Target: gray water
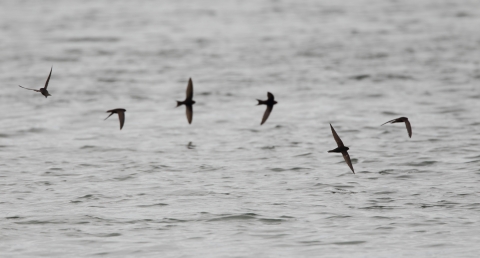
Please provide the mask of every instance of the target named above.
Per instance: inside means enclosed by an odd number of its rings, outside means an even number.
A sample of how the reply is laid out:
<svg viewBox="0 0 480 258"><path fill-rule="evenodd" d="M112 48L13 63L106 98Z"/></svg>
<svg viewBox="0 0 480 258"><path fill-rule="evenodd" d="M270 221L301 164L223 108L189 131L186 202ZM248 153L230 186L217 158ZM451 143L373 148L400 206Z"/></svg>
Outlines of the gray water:
<svg viewBox="0 0 480 258"><path fill-rule="evenodd" d="M480 2L475 0L341 1L35 1L0 1L0 257L432 257L477 257L480 250L480 114ZM357 174L352 174L340 155L326 152L336 147L329 128L331 122L349 150ZM194 81L195 99L193 123L187 124L184 107L175 108L175 100L183 100L189 77ZM279 100L266 124L259 126L266 106L256 106L256 99L265 99L268 90ZM120 131L116 115L103 122L107 109L126 108L126 126ZM20 89L17 84L35 89L42 87L53 64L48 100L36 92ZM409 139L404 124L380 125L399 116L408 116L413 126L413 137Z"/></svg>

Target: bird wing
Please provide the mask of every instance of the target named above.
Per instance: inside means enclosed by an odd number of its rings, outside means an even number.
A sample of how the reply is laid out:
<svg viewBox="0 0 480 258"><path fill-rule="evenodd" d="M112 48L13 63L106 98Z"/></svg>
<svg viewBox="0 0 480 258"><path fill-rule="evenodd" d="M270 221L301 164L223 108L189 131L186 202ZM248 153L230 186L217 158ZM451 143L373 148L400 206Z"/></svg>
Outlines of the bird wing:
<svg viewBox="0 0 480 258"><path fill-rule="evenodd" d="M120 126L120 130L122 129L124 124L125 118L125 113L122 111L117 111L118 116L119 118Z"/></svg>
<svg viewBox="0 0 480 258"><path fill-rule="evenodd" d="M349 155L347 151L343 151L342 154L344 158L344 159L347 164L351 169L354 174L355 174L352 163L351 162L350 156Z"/></svg>
<svg viewBox="0 0 480 258"><path fill-rule="evenodd" d="M190 124L191 124L193 116L193 109L192 105L186 105L186 113L187 119L189 123Z"/></svg>
<svg viewBox="0 0 480 258"><path fill-rule="evenodd" d="M412 133L411 125L408 119L406 121L405 119L405 123L410 139L412 135Z"/></svg>
<svg viewBox="0 0 480 258"><path fill-rule="evenodd" d="M188 84L186 92L186 99L192 100L193 96L193 83L190 77Z"/></svg>
<svg viewBox="0 0 480 258"><path fill-rule="evenodd" d="M53 69L53 65L51 68L51 70L45 84L44 88L47 89L51 75Z"/></svg>
<svg viewBox="0 0 480 258"><path fill-rule="evenodd" d="M394 119L389 121L388 121L381 125L382 126L388 123L394 122L394 121L398 119Z"/></svg>
<svg viewBox="0 0 480 258"><path fill-rule="evenodd" d="M26 88L20 85L17 85L20 87L25 89L34 91L39 92L41 91L34 89Z"/></svg>
<svg viewBox="0 0 480 258"><path fill-rule="evenodd" d="M273 106L267 106L267 108L265 112L264 113L261 124L262 126L268 118L273 109Z"/></svg>
<svg viewBox="0 0 480 258"><path fill-rule="evenodd" d="M106 120L107 119L114 114L114 112L108 111L106 112L111 112L110 115L106 116L108 117L103 120Z"/></svg>
<svg viewBox="0 0 480 258"><path fill-rule="evenodd" d="M267 91L268 100L269 100L273 101L274 99L274 95L272 93L268 92Z"/></svg>
<svg viewBox="0 0 480 258"><path fill-rule="evenodd" d="M331 130L334 138L338 146L339 147L343 147L344 145L342 141L338 135L337 134L332 125L330 123Z"/></svg>

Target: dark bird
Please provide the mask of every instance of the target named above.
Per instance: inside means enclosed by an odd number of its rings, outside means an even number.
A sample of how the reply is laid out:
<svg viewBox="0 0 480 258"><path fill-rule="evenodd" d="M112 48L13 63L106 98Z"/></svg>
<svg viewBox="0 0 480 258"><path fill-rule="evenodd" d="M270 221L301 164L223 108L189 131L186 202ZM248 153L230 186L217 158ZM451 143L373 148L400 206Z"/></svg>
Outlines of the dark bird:
<svg viewBox="0 0 480 258"><path fill-rule="evenodd" d="M340 138L330 123L331 130L334 138L336 142L338 147L335 149L328 151L330 154L331 152L338 153L342 153L343 156L345 161L347 164L351 169L354 174L355 174L351 160L349 155L347 151L350 149L344 145Z"/></svg>
<svg viewBox="0 0 480 258"><path fill-rule="evenodd" d="M20 87L28 90L32 90L38 92L39 92L47 98L49 96L51 96L47 90L47 89L51 75L53 69L53 65L51 68L51 70L45 84L44 88L41 88L38 90L27 88L24 87L20 85L17 85Z"/></svg>
<svg viewBox="0 0 480 258"><path fill-rule="evenodd" d="M107 119L114 114L117 113L119 118L120 126L120 130L122 129L124 124L125 118L125 114L126 110L124 109L118 108L120 109L116 109L108 110L107 113L111 113L108 117L103 120L105 120Z"/></svg>
<svg viewBox="0 0 480 258"><path fill-rule="evenodd" d="M268 92L267 93L268 99L266 100L258 100L257 98L258 104L256 105L267 105L267 108L262 119L261 124L262 126L268 118L270 114L272 111L274 105L278 102L274 100L274 96L272 93Z"/></svg>
<svg viewBox="0 0 480 258"><path fill-rule="evenodd" d="M177 107L183 105L187 106L186 107L186 114L189 124L191 124L193 116L193 110L192 105L196 103L193 99L193 83L190 77L188 84L186 92L186 98L183 102L181 101L177 101Z"/></svg>
<svg viewBox="0 0 480 258"><path fill-rule="evenodd" d="M191 142L189 142L187 146L188 149L195 149L196 146Z"/></svg>
<svg viewBox="0 0 480 258"><path fill-rule="evenodd" d="M387 122L383 124L382 125L382 126L388 123L399 123L404 122L406 126L408 133L408 134L411 139L412 135L412 132L411 125L407 117L399 117L401 118L394 119Z"/></svg>

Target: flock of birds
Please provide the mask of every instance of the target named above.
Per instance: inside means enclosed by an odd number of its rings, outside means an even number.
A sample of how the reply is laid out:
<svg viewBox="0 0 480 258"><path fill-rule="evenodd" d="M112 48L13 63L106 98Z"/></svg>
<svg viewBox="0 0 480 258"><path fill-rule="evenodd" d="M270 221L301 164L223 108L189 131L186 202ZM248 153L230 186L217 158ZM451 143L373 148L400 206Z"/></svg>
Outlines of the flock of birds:
<svg viewBox="0 0 480 258"><path fill-rule="evenodd" d="M188 83L186 93L186 99L183 101L177 101L177 107L182 105L186 105L186 114L189 125L192 123L193 115L193 104L197 103L193 99L193 83L190 77ZM345 146L340 138L331 124L330 125L333 137L337 144L337 148L336 148L327 152L332 153L342 153L345 161L354 174L355 174L352 163L350 157L348 153L349 147ZM268 100L258 100L257 98L258 104L256 105L265 105L268 107L265 111L260 125L264 124L268 118L273 109L273 106L278 103L276 102L273 94L267 91ZM118 114L120 125L120 130L122 129L125 121L125 114L126 110L122 108L118 108L116 109L108 110L107 113L110 113L105 120L114 114ZM411 125L407 117L401 117L385 122L382 126L388 123L405 123L409 137L411 138L412 132ZM50 95L47 89L51 76L53 68L52 66L44 87L38 90L24 87L19 84L19 87L29 90L40 92L46 99Z"/></svg>

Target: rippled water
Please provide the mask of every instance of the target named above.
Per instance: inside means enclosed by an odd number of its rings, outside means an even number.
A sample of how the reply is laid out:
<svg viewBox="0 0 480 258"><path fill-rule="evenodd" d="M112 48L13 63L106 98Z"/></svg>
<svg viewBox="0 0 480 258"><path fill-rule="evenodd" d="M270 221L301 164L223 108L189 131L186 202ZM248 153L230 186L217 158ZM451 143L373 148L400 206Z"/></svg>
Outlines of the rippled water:
<svg viewBox="0 0 480 258"><path fill-rule="evenodd" d="M0 257L82 257L86 256L135 257L476 257L480 251L480 167L480 117L480 50L480 2L474 1L441 0L377 1L371 0L341 1L20 1L0 1L0 79L2 86L0 105ZM188 77L193 77L196 103L192 126L187 123L184 107L175 108L175 101L184 99ZM336 147L328 123L332 123L349 148L356 174L351 173L340 155L326 152ZM259 126L265 106L255 106L257 98L265 99L268 90L279 100L266 124ZM107 109L127 108L125 127L120 131L116 115L103 122ZM412 123L413 137L409 140L404 124L378 126L387 120L406 115ZM41 88L53 64L49 99L20 87Z"/></svg>

